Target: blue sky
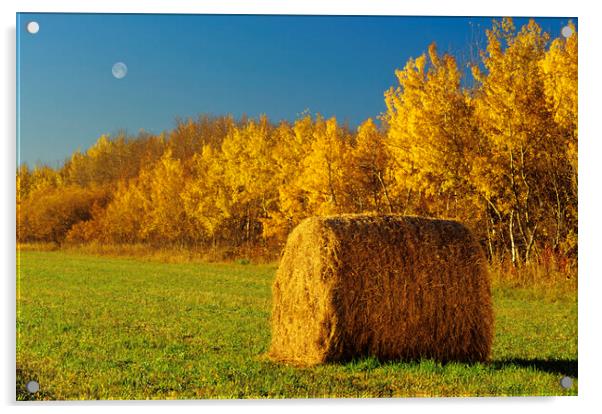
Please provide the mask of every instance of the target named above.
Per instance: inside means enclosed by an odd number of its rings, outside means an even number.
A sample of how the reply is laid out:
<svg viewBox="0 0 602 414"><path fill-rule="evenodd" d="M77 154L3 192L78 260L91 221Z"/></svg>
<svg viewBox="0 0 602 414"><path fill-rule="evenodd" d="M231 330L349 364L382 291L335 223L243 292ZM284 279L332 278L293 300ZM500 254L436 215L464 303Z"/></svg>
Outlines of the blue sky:
<svg viewBox="0 0 602 414"><path fill-rule="evenodd" d="M46 14L21 13L17 15L18 59L18 163L47 163L55 167L77 149L85 150L103 133L113 134L122 129L133 135L142 129L154 133L172 129L177 117L185 118L203 113L257 116L264 113L272 120L293 120L305 110L346 121L353 127L366 118L376 116L385 110L383 92L396 83L394 71L404 65L408 58L418 56L435 40L441 52L451 52L462 61L468 54L470 44L490 27L492 18L456 17L231 16L209 15ZM554 37L559 35L568 18L536 18L537 22ZM125 62L129 70L125 78L116 80L111 71L113 63ZM38 21L41 30L35 35L29 34L25 27L29 21ZM514 19L517 27L529 19Z"/></svg>

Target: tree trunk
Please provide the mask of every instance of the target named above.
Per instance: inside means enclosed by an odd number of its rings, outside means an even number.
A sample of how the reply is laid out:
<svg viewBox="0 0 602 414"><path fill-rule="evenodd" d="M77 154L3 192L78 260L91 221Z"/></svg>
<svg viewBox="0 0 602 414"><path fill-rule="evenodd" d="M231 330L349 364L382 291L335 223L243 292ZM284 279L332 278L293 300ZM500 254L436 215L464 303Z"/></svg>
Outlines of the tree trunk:
<svg viewBox="0 0 602 414"><path fill-rule="evenodd" d="M405 216L406 213L410 202L412 190L410 189L408 189L407 192L406 201L404 205L402 214L404 214Z"/></svg>
<svg viewBox="0 0 602 414"><path fill-rule="evenodd" d="M511 247L511 257L512 263L515 267L517 265L516 256L516 249L514 239L513 228L514 210L512 210L510 214L509 227L509 235Z"/></svg>
<svg viewBox="0 0 602 414"><path fill-rule="evenodd" d="M553 248L557 249L560 243L560 239L562 230L562 204L560 198L558 185L557 180L557 176L558 175L554 174L554 182L553 180L556 202L556 231Z"/></svg>
<svg viewBox="0 0 602 414"><path fill-rule="evenodd" d="M247 206L246 222L245 226L246 240L247 247L249 246L250 240L250 208L248 207Z"/></svg>
<svg viewBox="0 0 602 414"><path fill-rule="evenodd" d="M491 220L489 214L489 210L487 206L486 207L487 216L486 220L487 226L486 228L487 232L487 241L490 258L492 261L494 256L492 240L492 231Z"/></svg>
<svg viewBox="0 0 602 414"><path fill-rule="evenodd" d="M530 253L532 249L534 242L536 232L537 228L537 226L536 224L530 236L530 238L527 244L526 250L525 253L525 263L527 263L529 261L530 257Z"/></svg>
<svg viewBox="0 0 602 414"><path fill-rule="evenodd" d="M377 177L383 190L383 193L387 202L389 213L390 215L393 211L393 209L391 201L388 194L387 188L382 177L382 173L378 171L377 176Z"/></svg>
<svg viewBox="0 0 602 414"><path fill-rule="evenodd" d="M336 196L335 194L332 176L332 169L330 163L328 163L328 177L330 196L330 202L331 200L336 207L337 204Z"/></svg>

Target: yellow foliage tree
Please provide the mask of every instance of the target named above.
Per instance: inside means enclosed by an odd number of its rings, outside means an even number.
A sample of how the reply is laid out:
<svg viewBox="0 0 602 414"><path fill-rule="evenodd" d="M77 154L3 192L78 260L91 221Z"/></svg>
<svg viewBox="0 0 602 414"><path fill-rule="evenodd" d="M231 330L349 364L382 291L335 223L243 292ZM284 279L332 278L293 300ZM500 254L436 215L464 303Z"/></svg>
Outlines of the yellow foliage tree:
<svg viewBox="0 0 602 414"><path fill-rule="evenodd" d="M144 191L136 181L128 183L122 182L118 183L116 191L114 193L112 201L108 205L105 211L94 214L93 222L86 225L88 227L83 229L83 235L79 237L85 241L89 241L89 235L93 235L97 232L101 234L95 238L106 243L133 243L143 241L142 230L142 221L146 215L146 210L148 203ZM73 234L71 239L76 239L77 235Z"/></svg>
<svg viewBox="0 0 602 414"><path fill-rule="evenodd" d="M169 148L151 169L143 170L140 177L140 181L143 185L143 199L144 215L140 232L142 238L157 243L182 243L186 241L189 228L191 224L185 212L184 205L181 195L181 191L186 178L180 160L174 159Z"/></svg>
<svg viewBox="0 0 602 414"><path fill-rule="evenodd" d="M487 142L487 148L474 162L475 167L474 182L478 192L486 199L498 221L505 224L512 260L515 264L521 259L528 261L538 234L543 228L546 212L540 206L547 202L548 195L547 180L549 175L557 166L554 161L558 159L561 140L545 99L545 89L540 63L544 56L549 36L532 20L516 34L512 19L507 18L500 22L494 21L493 29L487 32L488 44L483 60L486 74L475 67L473 72L480 85L474 103L477 122ZM556 182L555 186L559 189L560 183Z"/></svg>
<svg viewBox="0 0 602 414"><path fill-rule="evenodd" d="M337 122L335 117L325 120L318 116L313 129L313 139L309 153L303 160L300 166L302 170L299 174L298 186L303 192L305 199L304 205L307 215L315 214L324 215L344 212L350 203L344 191L346 177L344 176L345 170L344 161L348 150L347 145L349 139Z"/></svg>
<svg viewBox="0 0 602 414"><path fill-rule="evenodd" d="M355 145L351 151L351 155L347 164L348 173L345 174L348 179L349 187L353 187L357 195L355 202L357 212L385 212L392 213L394 208L389 193L389 185L392 180L390 165L390 155L385 142L385 136L377 127L373 120L370 118L358 127Z"/></svg>
<svg viewBox="0 0 602 414"><path fill-rule="evenodd" d="M192 176L183 186L182 197L186 214L195 222L202 231L195 236L199 238L209 237L215 247L217 240L218 232L226 220L230 218L231 200L224 181L224 170L222 160L213 148L209 145L205 145L201 153L194 156L192 162Z"/></svg>
<svg viewBox="0 0 602 414"><path fill-rule="evenodd" d="M467 97L461 88L461 74L453 57L449 55L438 56L435 44L431 44L427 54L409 61L404 69L396 73L400 85L395 89L390 89L385 96L387 111L384 118L389 127L387 139L395 164L396 191L399 197L406 194L403 211L407 211L412 192L418 193L420 198L414 212L439 216L461 216L460 209L464 208L465 194L470 193L470 158L478 142L478 135L473 123L471 110Z"/></svg>
<svg viewBox="0 0 602 414"><path fill-rule="evenodd" d="M555 195L554 210L556 214L556 231L554 235L555 245L561 245L564 252L577 251L577 218L578 142L578 37L575 25L569 21L570 36L555 39L540 64L544 75L544 86L548 108L553 114L559 133L564 141L559 150L564 151L566 155L557 154L555 158L556 166L553 173L556 177L552 181ZM570 165L570 169L563 168L565 160ZM563 231L569 232L567 236L563 238ZM570 188L564 184L570 181ZM568 202L561 201L568 198Z"/></svg>
<svg viewBox="0 0 602 414"><path fill-rule="evenodd" d="M231 202L232 215L240 218L239 230L236 235L239 243L243 242L249 243L261 234L261 220L269 217L274 204L277 200L277 191L274 179L275 175L274 163L272 159L273 140L271 134L272 128L266 116L262 116L258 122L251 120L243 127L234 129L225 138L221 147L224 172L223 176L225 185L228 189Z"/></svg>
<svg viewBox="0 0 602 414"><path fill-rule="evenodd" d="M264 237L274 237L283 241L288 233L304 218L309 214L307 209L305 192L301 187L299 181L301 164L306 155L310 152L313 139L314 124L310 114L306 114L297 120L292 127L286 123L282 123L274 132L274 146L272 155L275 166L275 172L274 181L277 188L277 206L268 219L264 220Z"/></svg>

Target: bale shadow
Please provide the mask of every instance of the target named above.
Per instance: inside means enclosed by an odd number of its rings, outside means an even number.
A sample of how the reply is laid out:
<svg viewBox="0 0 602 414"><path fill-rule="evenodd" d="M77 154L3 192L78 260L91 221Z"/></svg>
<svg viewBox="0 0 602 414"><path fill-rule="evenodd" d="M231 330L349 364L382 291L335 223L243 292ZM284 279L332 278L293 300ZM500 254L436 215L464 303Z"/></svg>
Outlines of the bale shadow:
<svg viewBox="0 0 602 414"><path fill-rule="evenodd" d="M514 367L519 368L528 368L547 373L578 379L578 359L572 360L561 359L557 360L512 358L511 359L495 360L489 362L483 363L485 367L496 370L501 370ZM341 365L361 371L379 368L386 364L404 363L417 364L427 361L432 361L444 367L451 363L459 363L473 366L474 362L464 361L435 361L431 359L400 359L396 360L384 359L369 356L367 357L361 357L348 360L328 363L335 365Z"/></svg>
<svg viewBox="0 0 602 414"><path fill-rule="evenodd" d="M558 375L567 376L574 378L578 378L578 360L554 360L532 359L522 359L512 359L493 361L491 362L491 366L496 369L502 369L514 366L524 368L532 368L536 370Z"/></svg>

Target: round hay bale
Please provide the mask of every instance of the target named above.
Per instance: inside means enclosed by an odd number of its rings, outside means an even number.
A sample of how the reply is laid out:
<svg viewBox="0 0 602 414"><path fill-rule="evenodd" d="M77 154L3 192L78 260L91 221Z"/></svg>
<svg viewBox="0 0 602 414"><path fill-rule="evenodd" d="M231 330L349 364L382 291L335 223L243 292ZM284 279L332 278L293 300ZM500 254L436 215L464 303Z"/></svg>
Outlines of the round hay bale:
<svg viewBox="0 0 602 414"><path fill-rule="evenodd" d="M341 215L309 218L300 223L289 235L273 285L272 340L268 356L274 360L299 365L309 365L372 356L382 359L411 359L430 358L441 361L485 361L489 358L492 340L493 317L489 277L484 254L479 244L465 226L454 221L402 216Z"/></svg>

